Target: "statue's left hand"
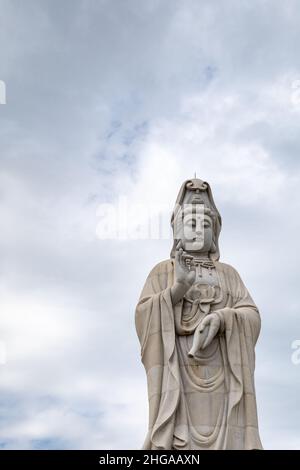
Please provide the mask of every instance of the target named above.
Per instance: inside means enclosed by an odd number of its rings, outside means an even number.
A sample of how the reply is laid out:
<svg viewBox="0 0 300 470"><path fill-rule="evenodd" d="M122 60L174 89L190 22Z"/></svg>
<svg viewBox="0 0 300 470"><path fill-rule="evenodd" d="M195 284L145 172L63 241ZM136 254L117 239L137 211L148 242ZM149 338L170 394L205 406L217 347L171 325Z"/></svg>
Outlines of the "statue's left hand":
<svg viewBox="0 0 300 470"><path fill-rule="evenodd" d="M200 325L199 332L203 332L206 327L208 330L207 335L205 335L205 339L202 345L200 345L200 349L205 349L212 341L220 329L221 323L219 316L215 313L212 313L205 316Z"/></svg>

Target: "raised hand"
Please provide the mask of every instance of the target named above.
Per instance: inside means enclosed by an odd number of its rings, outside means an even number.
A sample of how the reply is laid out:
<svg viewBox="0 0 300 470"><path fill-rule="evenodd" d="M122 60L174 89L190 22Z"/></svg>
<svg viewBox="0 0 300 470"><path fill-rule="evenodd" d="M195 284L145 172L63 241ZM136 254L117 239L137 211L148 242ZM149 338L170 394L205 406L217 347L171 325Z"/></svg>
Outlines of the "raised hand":
<svg viewBox="0 0 300 470"><path fill-rule="evenodd" d="M173 305L179 302L194 282L196 273L195 272L195 268L192 256L188 255L183 249L181 245L181 240L177 245L175 254L174 275L174 284L171 289L171 296Z"/></svg>
<svg viewBox="0 0 300 470"><path fill-rule="evenodd" d="M195 268L192 256L188 255L183 249L181 245L181 241L180 240L176 247L175 256L175 282L186 284L190 286L194 283L195 279Z"/></svg>

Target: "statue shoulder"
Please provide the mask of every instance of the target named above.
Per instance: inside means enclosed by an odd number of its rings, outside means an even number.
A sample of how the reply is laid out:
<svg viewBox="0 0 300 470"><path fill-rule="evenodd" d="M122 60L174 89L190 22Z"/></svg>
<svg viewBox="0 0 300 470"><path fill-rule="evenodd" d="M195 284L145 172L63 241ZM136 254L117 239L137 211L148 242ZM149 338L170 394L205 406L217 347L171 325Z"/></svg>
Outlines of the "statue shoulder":
<svg viewBox="0 0 300 470"><path fill-rule="evenodd" d="M162 274L166 274L171 271L173 270L173 260L169 258L158 263L154 266L150 272L148 277L157 276L161 275Z"/></svg>
<svg viewBox="0 0 300 470"><path fill-rule="evenodd" d="M231 265L230 264L217 261L215 263L217 269L224 272L224 274L231 275L239 276L238 271Z"/></svg>

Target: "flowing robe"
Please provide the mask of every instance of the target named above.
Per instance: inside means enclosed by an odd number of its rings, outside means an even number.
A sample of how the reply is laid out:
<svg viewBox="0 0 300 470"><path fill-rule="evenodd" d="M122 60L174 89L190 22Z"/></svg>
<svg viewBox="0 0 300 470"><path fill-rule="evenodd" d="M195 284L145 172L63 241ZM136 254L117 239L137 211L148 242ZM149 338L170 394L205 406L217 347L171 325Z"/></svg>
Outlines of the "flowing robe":
<svg viewBox="0 0 300 470"><path fill-rule="evenodd" d="M258 428L254 380L255 356L254 348L260 331L260 319L259 312L236 270L229 265L214 261L221 293L216 302L212 303L208 314L216 310L221 322L220 331L208 347L198 352L195 357L189 357L188 352L192 345L194 332L203 317L200 308L192 308L184 298L173 307L171 297L171 288L174 282L174 260L170 259L160 263L153 268L147 279L136 308L135 319L136 328L141 347L141 358L147 374L149 409L149 425L143 449L262 449Z"/></svg>

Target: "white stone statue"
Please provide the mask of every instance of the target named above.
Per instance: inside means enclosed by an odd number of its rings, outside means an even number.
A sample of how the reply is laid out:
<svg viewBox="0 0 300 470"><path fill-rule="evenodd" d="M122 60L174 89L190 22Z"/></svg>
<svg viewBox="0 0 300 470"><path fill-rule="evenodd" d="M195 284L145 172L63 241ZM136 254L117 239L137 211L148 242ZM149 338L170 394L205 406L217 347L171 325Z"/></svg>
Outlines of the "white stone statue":
<svg viewBox="0 0 300 470"><path fill-rule="evenodd" d="M258 427L254 380L255 356L254 348L260 331L260 316L258 310L236 270L232 266L219 262L218 240L221 228L221 217L215 205L209 184L197 178L183 182L171 220L174 236L174 243L170 258L157 264L148 276L136 308L135 320L137 332L141 346L141 358L147 374L149 409L149 426L143 449L262 449Z"/></svg>

